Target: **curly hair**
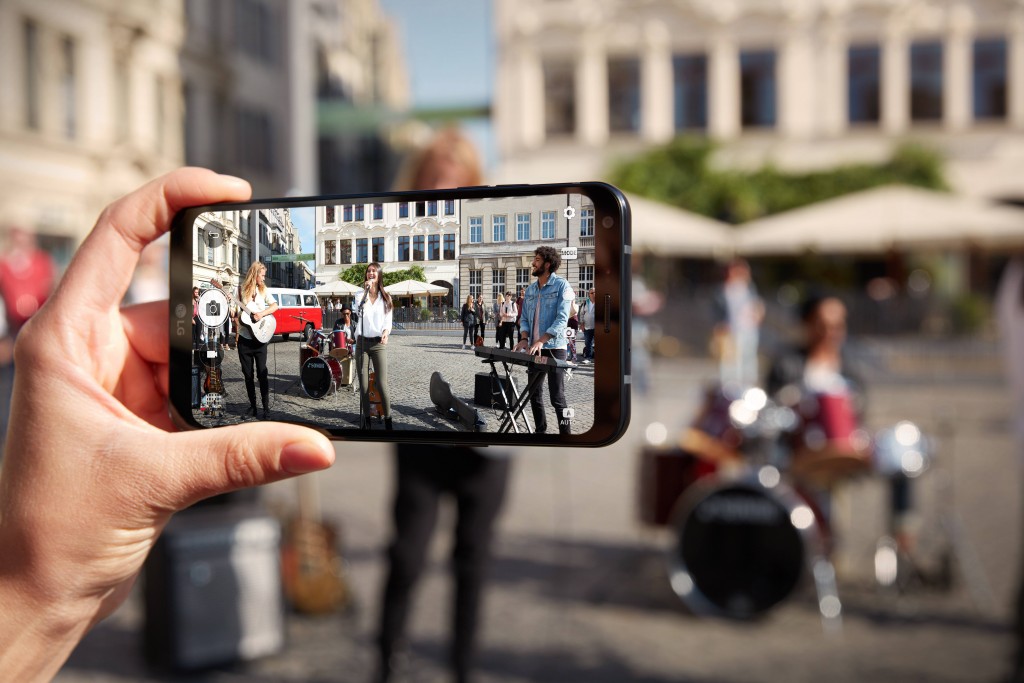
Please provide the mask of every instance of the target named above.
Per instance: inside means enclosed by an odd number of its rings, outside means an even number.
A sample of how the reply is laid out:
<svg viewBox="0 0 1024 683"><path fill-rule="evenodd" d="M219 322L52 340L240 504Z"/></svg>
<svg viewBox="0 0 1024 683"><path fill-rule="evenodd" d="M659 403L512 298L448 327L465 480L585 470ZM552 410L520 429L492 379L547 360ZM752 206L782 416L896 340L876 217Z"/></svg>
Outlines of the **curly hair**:
<svg viewBox="0 0 1024 683"><path fill-rule="evenodd" d="M541 246L536 249L534 253L535 255L539 255L544 261L550 265L550 273L556 272L561 263L561 256L559 250L549 246Z"/></svg>

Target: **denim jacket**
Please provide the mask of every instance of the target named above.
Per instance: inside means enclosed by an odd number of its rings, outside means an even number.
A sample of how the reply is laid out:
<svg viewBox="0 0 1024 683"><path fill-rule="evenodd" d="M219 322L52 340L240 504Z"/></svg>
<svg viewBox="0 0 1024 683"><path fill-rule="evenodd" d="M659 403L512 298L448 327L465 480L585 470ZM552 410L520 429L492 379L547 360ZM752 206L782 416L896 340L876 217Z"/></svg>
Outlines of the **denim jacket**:
<svg viewBox="0 0 1024 683"><path fill-rule="evenodd" d="M537 281L532 282L525 292L520 323L521 329L526 335L528 342L532 342L533 336L532 329L536 305L540 305L538 337L545 333L552 337L543 344L544 349L565 349L567 344L566 330L571 304L576 296L567 281L556 273L552 273L543 288L539 287Z"/></svg>

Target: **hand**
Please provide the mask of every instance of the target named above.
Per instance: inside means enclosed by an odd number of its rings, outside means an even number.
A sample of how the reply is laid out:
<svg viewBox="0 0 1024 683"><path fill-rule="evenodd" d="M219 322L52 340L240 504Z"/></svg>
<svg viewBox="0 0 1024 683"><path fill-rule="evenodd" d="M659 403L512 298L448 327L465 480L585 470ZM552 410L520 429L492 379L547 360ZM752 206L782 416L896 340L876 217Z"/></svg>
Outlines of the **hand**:
<svg viewBox="0 0 1024 683"><path fill-rule="evenodd" d="M253 322L259 322L259 321L263 316L262 312L257 312L252 314L252 318Z"/></svg>
<svg viewBox="0 0 1024 683"><path fill-rule="evenodd" d="M536 340L529 348L529 352L531 355L535 355L539 356L544 346L544 340Z"/></svg>
<svg viewBox="0 0 1024 683"><path fill-rule="evenodd" d="M388 341L390 331L385 329L382 333L381 338L381 343L385 345L389 342Z"/></svg>
<svg viewBox="0 0 1024 683"><path fill-rule="evenodd" d="M168 310L166 301L119 309L143 247L166 231L176 210L187 205L248 199L250 192L247 182L200 169L183 169L157 179L108 207L73 259L56 293L20 332L15 349L16 377L0 487L0 676L6 680L47 680L55 674L84 633L124 602L152 546L173 513L209 496L330 466L335 455L329 440L311 429L278 423L258 423L173 434L167 407L168 373ZM75 363L53 364L51 350L54 339ZM79 321L74 332L66 323L71 319Z"/></svg>
<svg viewBox="0 0 1024 683"><path fill-rule="evenodd" d="M527 340L520 340L515 347L514 351L521 352L527 349Z"/></svg>

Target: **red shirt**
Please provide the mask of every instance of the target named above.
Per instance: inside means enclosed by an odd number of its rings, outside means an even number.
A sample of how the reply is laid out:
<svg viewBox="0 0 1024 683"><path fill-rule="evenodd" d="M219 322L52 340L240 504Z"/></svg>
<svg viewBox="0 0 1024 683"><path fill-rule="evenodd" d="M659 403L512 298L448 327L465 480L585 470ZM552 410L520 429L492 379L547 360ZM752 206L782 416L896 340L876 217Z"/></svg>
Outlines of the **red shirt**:
<svg viewBox="0 0 1024 683"><path fill-rule="evenodd" d="M54 270L52 262L48 254L40 250L35 250L25 259L12 259L6 258L0 261L0 294L4 302L11 333L16 333L33 314L44 304L53 288Z"/></svg>

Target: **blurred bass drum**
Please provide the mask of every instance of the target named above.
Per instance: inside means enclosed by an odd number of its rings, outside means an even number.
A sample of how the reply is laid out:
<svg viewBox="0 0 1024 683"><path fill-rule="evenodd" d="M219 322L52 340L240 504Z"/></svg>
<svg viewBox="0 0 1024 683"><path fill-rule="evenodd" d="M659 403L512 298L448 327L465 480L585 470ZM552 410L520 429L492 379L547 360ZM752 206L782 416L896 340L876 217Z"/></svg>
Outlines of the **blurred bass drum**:
<svg viewBox="0 0 1024 683"><path fill-rule="evenodd" d="M788 597L802 581L810 566L810 559L821 553L821 540L814 511L796 493L778 481L778 472L772 468L764 468L761 475L750 474L738 479L725 481L717 477L710 477L694 485L681 499L675 511L673 524L674 542L670 552L669 565L672 588L689 609L697 614L746 619L762 614Z"/></svg>

